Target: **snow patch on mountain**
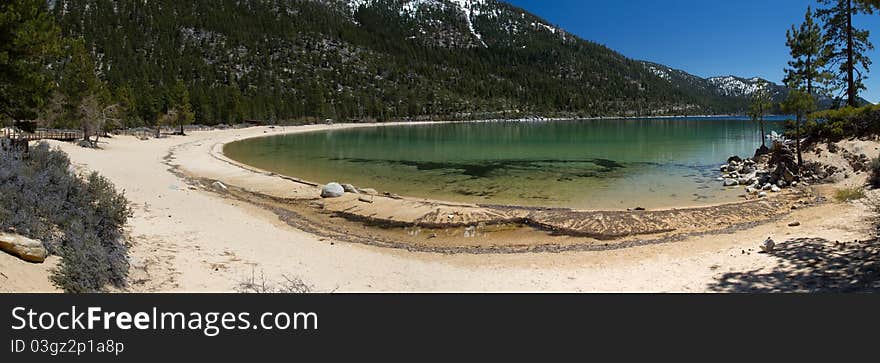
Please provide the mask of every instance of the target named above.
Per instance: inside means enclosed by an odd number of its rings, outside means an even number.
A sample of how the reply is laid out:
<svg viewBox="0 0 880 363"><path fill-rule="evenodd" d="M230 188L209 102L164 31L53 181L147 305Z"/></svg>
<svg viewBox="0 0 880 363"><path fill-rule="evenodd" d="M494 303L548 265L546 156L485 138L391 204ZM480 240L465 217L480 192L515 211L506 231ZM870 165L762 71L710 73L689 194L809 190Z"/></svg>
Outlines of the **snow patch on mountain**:
<svg viewBox="0 0 880 363"><path fill-rule="evenodd" d="M760 78L754 77L750 79L746 79L733 76L723 76L721 77L716 77L708 78L707 81L718 89L722 95L738 97L751 96L760 90L768 88L771 84L771 83Z"/></svg>
<svg viewBox="0 0 880 363"><path fill-rule="evenodd" d="M480 43L484 47L488 47L484 40L482 35L477 30L474 25L474 19L478 16L498 17L498 10L485 11L488 0L409 0L403 2L400 14L402 16L414 17L423 7L429 7L440 8L446 10L452 5L453 9L463 14L464 19L470 32ZM374 4L377 0L347 0L348 7L353 11L361 7L368 7Z"/></svg>

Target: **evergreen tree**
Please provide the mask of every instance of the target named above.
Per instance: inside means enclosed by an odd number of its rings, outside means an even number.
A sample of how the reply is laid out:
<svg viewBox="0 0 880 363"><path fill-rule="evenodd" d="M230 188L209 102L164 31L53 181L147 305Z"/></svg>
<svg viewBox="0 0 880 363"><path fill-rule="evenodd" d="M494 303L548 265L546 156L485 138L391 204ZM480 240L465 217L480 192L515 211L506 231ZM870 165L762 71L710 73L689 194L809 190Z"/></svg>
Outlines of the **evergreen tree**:
<svg viewBox="0 0 880 363"><path fill-rule="evenodd" d="M815 100L813 96L806 92L803 88L796 84L792 84L792 89L786 99L782 106L783 111L796 116L795 125L796 131L795 135L799 172L803 166L803 161L801 144L801 130L803 122L811 110L815 109Z"/></svg>
<svg viewBox="0 0 880 363"><path fill-rule="evenodd" d="M170 102L168 114L171 115L169 123L179 127L178 135L185 135L185 126L191 124L195 118L195 114L192 110L189 93L183 81L177 80L174 87L172 89L169 99Z"/></svg>
<svg viewBox="0 0 880 363"><path fill-rule="evenodd" d="M766 138L764 116L769 113L772 106L772 102L768 85L764 81L759 84L758 90L753 94L751 103L748 112L748 116L759 125L761 134L762 145L756 154L766 154L769 150L766 145Z"/></svg>
<svg viewBox="0 0 880 363"><path fill-rule="evenodd" d="M31 119L36 118L36 109L47 101L54 86L53 78L47 67L56 60L61 48L59 30L48 10L46 0L5 0L0 3L0 121Z"/></svg>
<svg viewBox="0 0 880 363"><path fill-rule="evenodd" d="M824 51L829 67L836 67L837 77L837 83L846 90L847 104L852 107L858 107L858 93L865 88L863 81L868 73L871 62L866 53L874 49L869 39L869 31L853 27L853 17L859 14L872 12L876 7L876 1L856 0L820 0L826 7L817 11L817 15L824 21L827 41Z"/></svg>
<svg viewBox="0 0 880 363"><path fill-rule="evenodd" d="M92 136L97 137L93 143L96 147L98 135L103 129L105 119L104 110L108 101L102 81L96 76L94 63L83 39L67 40L68 46L66 47L67 57L62 67L59 92L62 100L63 116L70 125L78 125L83 132L83 139L89 142Z"/></svg>
<svg viewBox="0 0 880 363"><path fill-rule="evenodd" d="M827 61L823 56L824 38L820 26L814 22L814 18L811 10L808 6L804 22L798 27L793 26L786 34L787 42L792 60L788 62L789 68L785 69L786 74L785 83L803 86L809 96L825 92L825 85L834 76L823 70Z"/></svg>

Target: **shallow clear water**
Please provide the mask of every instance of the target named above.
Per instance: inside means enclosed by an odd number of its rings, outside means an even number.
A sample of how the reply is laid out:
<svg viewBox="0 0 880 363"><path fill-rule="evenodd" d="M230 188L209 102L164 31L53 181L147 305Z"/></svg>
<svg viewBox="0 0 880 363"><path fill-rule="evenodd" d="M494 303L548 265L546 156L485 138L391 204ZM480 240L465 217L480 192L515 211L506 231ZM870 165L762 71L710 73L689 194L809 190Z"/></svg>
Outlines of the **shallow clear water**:
<svg viewBox="0 0 880 363"><path fill-rule="evenodd" d="M753 122L740 118L700 118L696 119L663 119L466 123L361 128L251 139L227 145L224 151L231 158L263 169L320 183L337 181L408 196L466 202L589 209L653 208L712 204L736 200L742 191L724 188L716 181L718 168L730 155L751 155L760 144L760 134ZM770 122L768 131L781 129L779 120Z"/></svg>

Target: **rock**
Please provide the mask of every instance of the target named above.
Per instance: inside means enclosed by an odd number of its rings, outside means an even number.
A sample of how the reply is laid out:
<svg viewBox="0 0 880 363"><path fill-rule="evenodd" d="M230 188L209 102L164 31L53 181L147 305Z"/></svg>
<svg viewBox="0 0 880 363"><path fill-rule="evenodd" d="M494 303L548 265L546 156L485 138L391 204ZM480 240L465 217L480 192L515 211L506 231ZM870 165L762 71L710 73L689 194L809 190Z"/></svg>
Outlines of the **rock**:
<svg viewBox="0 0 880 363"><path fill-rule="evenodd" d="M764 184L770 183L771 177L770 173L765 170L760 170L756 171L755 176L759 183Z"/></svg>
<svg viewBox="0 0 880 363"><path fill-rule="evenodd" d="M28 262L43 263L48 255L48 252L41 241L28 238L20 235L2 232L0 232L0 250L16 256Z"/></svg>
<svg viewBox="0 0 880 363"><path fill-rule="evenodd" d="M374 196L379 195L379 193L377 190L370 188L364 188L358 190L360 194L362 194Z"/></svg>
<svg viewBox="0 0 880 363"><path fill-rule="evenodd" d="M767 192L763 191L759 193L759 197L762 198L766 198L768 196Z"/></svg>
<svg viewBox="0 0 880 363"><path fill-rule="evenodd" d="M373 203L373 200L370 198L364 197L360 197L359 196L358 201L371 204Z"/></svg>
<svg viewBox="0 0 880 363"><path fill-rule="evenodd" d="M335 183L330 183L326 185L322 188L321 197L324 198L337 198L341 197L345 194L345 190L341 184Z"/></svg>
<svg viewBox="0 0 880 363"><path fill-rule="evenodd" d="M799 184L798 182L794 182L791 184L791 188L792 186L793 188L798 186Z"/></svg>
<svg viewBox="0 0 880 363"><path fill-rule="evenodd" d="M392 193L388 192L385 192L383 195L386 197L397 200L402 200L403 198L402 196Z"/></svg>
<svg viewBox="0 0 880 363"><path fill-rule="evenodd" d="M215 182L211 184L213 188L220 191L226 192L228 191L228 187L223 184L222 182L216 181Z"/></svg>
<svg viewBox="0 0 880 363"><path fill-rule="evenodd" d="M773 187L773 185L769 183L766 183L762 188L762 190L766 191L770 191Z"/></svg>
<svg viewBox="0 0 880 363"><path fill-rule="evenodd" d="M729 171L729 167L728 165L724 165L720 167L720 171L723 173L725 173Z"/></svg>
<svg viewBox="0 0 880 363"><path fill-rule="evenodd" d="M359 192L357 188L350 184L342 184L342 186L345 192L348 193L359 194Z"/></svg>
<svg viewBox="0 0 880 363"><path fill-rule="evenodd" d="M772 238L768 238L768 239L764 241L762 245L760 247L763 253L770 253L774 250L776 245Z"/></svg>
<svg viewBox="0 0 880 363"><path fill-rule="evenodd" d="M728 163L736 163L738 164L743 162L743 159L740 157L735 155L733 156L732 156L728 159Z"/></svg>
<svg viewBox="0 0 880 363"><path fill-rule="evenodd" d="M785 188L788 184L784 180L780 180L775 184L780 188Z"/></svg>
<svg viewBox="0 0 880 363"><path fill-rule="evenodd" d="M796 222L792 222L787 225L790 227L797 227L801 225L802 224L798 221L794 221Z"/></svg>
<svg viewBox="0 0 880 363"><path fill-rule="evenodd" d="M755 158L757 158L764 155L770 154L771 150L765 145L763 145L755 151Z"/></svg>
<svg viewBox="0 0 880 363"><path fill-rule="evenodd" d="M719 177L715 179L719 182L724 182L725 178L721 177Z"/></svg>
<svg viewBox="0 0 880 363"><path fill-rule="evenodd" d="M739 185L738 181L734 179L725 179L724 182L724 186L727 187L735 186Z"/></svg>
<svg viewBox="0 0 880 363"><path fill-rule="evenodd" d="M790 184L796 181L796 177L792 171L787 168L785 168L782 173L781 175L781 179L787 183Z"/></svg>
<svg viewBox="0 0 880 363"><path fill-rule="evenodd" d="M777 186L773 186L772 185L771 190L774 193L778 193L782 191L782 189Z"/></svg>
<svg viewBox="0 0 880 363"><path fill-rule="evenodd" d="M746 188L746 193L750 194L754 194L757 193L757 190L751 186Z"/></svg>

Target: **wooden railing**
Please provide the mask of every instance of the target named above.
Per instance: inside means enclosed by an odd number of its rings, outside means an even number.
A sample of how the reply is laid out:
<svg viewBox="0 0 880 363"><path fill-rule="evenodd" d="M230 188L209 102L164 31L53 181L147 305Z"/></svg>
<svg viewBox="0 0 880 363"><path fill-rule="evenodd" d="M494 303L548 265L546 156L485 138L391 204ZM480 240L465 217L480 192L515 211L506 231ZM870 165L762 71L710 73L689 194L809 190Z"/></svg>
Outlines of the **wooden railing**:
<svg viewBox="0 0 880 363"><path fill-rule="evenodd" d="M43 129L39 129L32 133L25 132L7 128L3 129L3 137L19 140L25 140L29 141L40 140L48 140L71 141L83 138L83 132L78 130L65 130Z"/></svg>

